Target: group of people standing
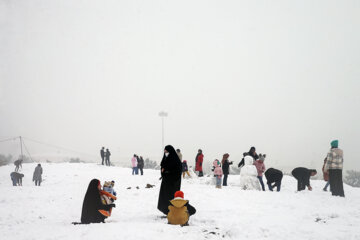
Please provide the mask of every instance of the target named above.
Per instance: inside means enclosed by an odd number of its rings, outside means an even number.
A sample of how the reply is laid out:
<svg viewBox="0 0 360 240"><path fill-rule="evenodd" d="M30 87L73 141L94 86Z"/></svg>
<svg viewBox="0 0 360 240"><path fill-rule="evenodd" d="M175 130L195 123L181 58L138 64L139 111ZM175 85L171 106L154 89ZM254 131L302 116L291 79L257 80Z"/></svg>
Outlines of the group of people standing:
<svg viewBox="0 0 360 240"><path fill-rule="evenodd" d="M105 164L106 166L110 166L110 158L111 154L108 148L107 148L105 152L105 147L102 147L100 151L100 155L102 160L102 165L104 165L104 161L105 159Z"/></svg>
<svg viewBox="0 0 360 240"><path fill-rule="evenodd" d="M144 164L144 160L142 156L139 157L138 155L134 154L131 160L132 170L132 175L138 175L139 173L139 169L142 176L143 174Z"/></svg>

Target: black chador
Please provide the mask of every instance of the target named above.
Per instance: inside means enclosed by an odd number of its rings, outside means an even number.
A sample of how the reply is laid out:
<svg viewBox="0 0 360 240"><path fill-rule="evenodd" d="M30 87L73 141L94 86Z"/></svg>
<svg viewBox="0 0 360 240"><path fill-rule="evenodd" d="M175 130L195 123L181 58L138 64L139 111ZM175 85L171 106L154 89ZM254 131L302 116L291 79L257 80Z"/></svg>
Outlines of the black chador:
<svg viewBox="0 0 360 240"><path fill-rule="evenodd" d="M164 148L169 153L167 157L165 153L160 165L162 170L161 171L162 181L160 189L158 204L158 209L162 212L167 215L168 211L169 201L173 199L175 192L180 190L181 186L181 182L182 164L174 148L170 144Z"/></svg>

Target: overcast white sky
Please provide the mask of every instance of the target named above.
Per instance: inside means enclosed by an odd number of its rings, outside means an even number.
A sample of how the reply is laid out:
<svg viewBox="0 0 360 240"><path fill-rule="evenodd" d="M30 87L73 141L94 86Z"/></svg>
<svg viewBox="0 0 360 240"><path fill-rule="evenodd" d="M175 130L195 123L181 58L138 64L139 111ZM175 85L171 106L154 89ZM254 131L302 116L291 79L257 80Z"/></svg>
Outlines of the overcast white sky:
<svg viewBox="0 0 360 240"><path fill-rule="evenodd" d="M181 149L185 158L193 162L198 148L203 149L206 160L211 161L226 152L230 153L230 159L239 162L240 156L252 146L268 155L266 167L295 167L300 166L320 168L333 139L338 139L345 155L345 168L359 170L360 107L360 1L260 1L256 0L240 1L158 1L93 1L54 0L18 1L0 0L0 137L23 136L97 156L102 145L109 147L114 161L128 161L134 152L160 161L161 151L161 120L157 113L163 109L170 114L165 120L165 143ZM55 151L28 144L29 151L33 154ZM0 147L0 153L12 152L15 148L3 143Z"/></svg>

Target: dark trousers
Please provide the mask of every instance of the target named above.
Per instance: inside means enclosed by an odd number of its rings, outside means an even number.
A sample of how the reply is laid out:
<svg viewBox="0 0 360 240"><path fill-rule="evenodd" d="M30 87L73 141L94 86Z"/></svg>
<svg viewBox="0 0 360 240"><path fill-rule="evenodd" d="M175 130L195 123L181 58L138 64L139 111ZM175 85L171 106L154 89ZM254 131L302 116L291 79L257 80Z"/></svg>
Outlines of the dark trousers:
<svg viewBox="0 0 360 240"><path fill-rule="evenodd" d="M262 179L262 176L257 176L257 178L258 178L261 185L263 191L265 191L265 187Z"/></svg>
<svg viewBox="0 0 360 240"><path fill-rule="evenodd" d="M306 184L305 186L305 182L301 179L297 179L298 182L297 189L299 191L305 190Z"/></svg>
<svg viewBox="0 0 360 240"><path fill-rule="evenodd" d="M104 156L101 156L102 160L102 165L104 165Z"/></svg>
<svg viewBox="0 0 360 240"><path fill-rule="evenodd" d="M224 174L223 182L223 186L227 186L227 182L228 174Z"/></svg>
<svg viewBox="0 0 360 240"><path fill-rule="evenodd" d="M329 173L330 189L332 193L333 196L338 196L345 197L344 193L342 177L342 169L329 169Z"/></svg>
<svg viewBox="0 0 360 240"><path fill-rule="evenodd" d="M110 166L110 159L108 158L105 159L106 163L106 166Z"/></svg>
<svg viewBox="0 0 360 240"><path fill-rule="evenodd" d="M270 191L273 191L273 189L276 185L277 189L278 193L279 192L281 188L281 179L280 181L276 181L274 185L271 185L271 183L268 183L268 187Z"/></svg>
<svg viewBox="0 0 360 240"><path fill-rule="evenodd" d="M12 179L13 186L17 186L17 180L12 178L11 181Z"/></svg>
<svg viewBox="0 0 360 240"><path fill-rule="evenodd" d="M36 186L40 186L41 182L40 180L35 180L35 184Z"/></svg>
<svg viewBox="0 0 360 240"><path fill-rule="evenodd" d="M199 175L197 176L202 177L203 177L203 171L199 171Z"/></svg>
<svg viewBox="0 0 360 240"><path fill-rule="evenodd" d="M143 168L139 168L140 170L141 175L143 175Z"/></svg>

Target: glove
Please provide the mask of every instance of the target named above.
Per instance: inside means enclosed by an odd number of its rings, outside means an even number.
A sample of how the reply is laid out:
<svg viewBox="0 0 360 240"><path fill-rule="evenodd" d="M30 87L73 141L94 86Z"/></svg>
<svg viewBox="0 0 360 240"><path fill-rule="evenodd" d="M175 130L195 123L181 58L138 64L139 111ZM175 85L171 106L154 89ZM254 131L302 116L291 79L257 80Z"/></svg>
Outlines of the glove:
<svg viewBox="0 0 360 240"><path fill-rule="evenodd" d="M117 206L115 204L111 204L108 206L115 208Z"/></svg>

